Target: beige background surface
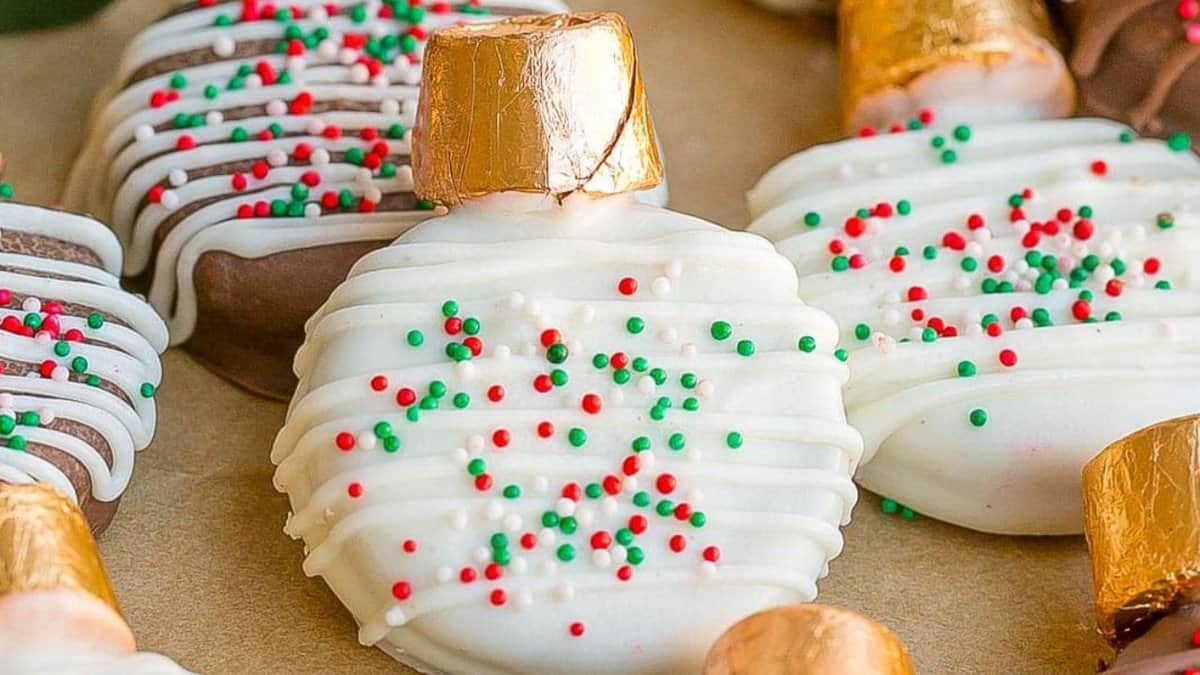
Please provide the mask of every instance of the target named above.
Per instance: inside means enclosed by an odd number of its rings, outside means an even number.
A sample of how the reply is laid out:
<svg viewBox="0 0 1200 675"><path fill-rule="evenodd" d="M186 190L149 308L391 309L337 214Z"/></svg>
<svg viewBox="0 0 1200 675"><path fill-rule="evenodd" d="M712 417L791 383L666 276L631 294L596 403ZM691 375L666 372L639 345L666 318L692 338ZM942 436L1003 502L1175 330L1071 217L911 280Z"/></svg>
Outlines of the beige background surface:
<svg viewBox="0 0 1200 675"><path fill-rule="evenodd" d="M301 547L281 533L287 502L271 487L268 449L285 407L258 401L208 374L180 351L166 355L167 381L161 391L161 423L155 444L139 456L134 480L114 526L101 541L121 600L143 648L167 653L205 673L370 673L402 670L380 652L357 645L353 621L323 584L300 573ZM738 228L746 223L742 195L765 169L794 150L837 137L834 31L829 21L778 18L738 0L572 0L575 8L622 10L638 36L648 88L667 153L674 207ZM1082 539L1029 540L983 536L927 520L909 522L880 514L877 498L865 494L846 533L846 549L821 587L822 600L852 606L888 624L910 643L920 673L1090 673L1105 650L1093 630L1086 551ZM165 0L122 0L89 24L63 30L0 38L0 146L10 158L8 175L24 201L53 202L81 142L90 99L114 68L124 42L166 5Z"/></svg>

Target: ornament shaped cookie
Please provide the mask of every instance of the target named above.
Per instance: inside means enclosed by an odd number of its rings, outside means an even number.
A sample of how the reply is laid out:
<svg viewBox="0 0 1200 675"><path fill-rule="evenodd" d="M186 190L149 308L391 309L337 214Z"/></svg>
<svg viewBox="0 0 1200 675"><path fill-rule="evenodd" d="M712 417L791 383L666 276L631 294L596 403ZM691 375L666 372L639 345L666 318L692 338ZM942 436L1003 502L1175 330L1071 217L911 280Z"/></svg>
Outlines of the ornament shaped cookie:
<svg viewBox="0 0 1200 675"><path fill-rule="evenodd" d="M359 623L359 639L425 671L458 673L698 672L709 644L738 619L769 606L810 600L842 543L839 526L848 522L857 495L850 477L860 457L861 439L845 422L840 390L849 372L835 353L837 329L829 317L797 300L795 271L764 239L634 201L631 193L660 181L661 171L631 36L618 14L582 14L439 31L431 40L415 153L418 192L453 206L446 215L416 226L388 248L366 255L313 319L295 364L301 383L272 454L278 487L289 494L293 511L285 530L306 543L305 572L323 577ZM472 107L445 108L461 88L483 90ZM515 158L497 166L488 156ZM499 79L499 72L531 74Z"/></svg>
<svg viewBox="0 0 1200 675"><path fill-rule="evenodd" d="M109 229L90 219L38 207L0 201L0 483L42 482L54 486L80 504L95 531L106 529L131 478L135 452L149 445L156 423L155 393L161 377L160 353L167 347L168 335L164 323L147 303L119 288L121 248Z"/></svg>
<svg viewBox="0 0 1200 675"><path fill-rule="evenodd" d="M520 14L566 11L558 0L478 0L447 2L372 1L216 2L183 3L133 40L112 86L96 105L89 139L73 171L64 199L67 208L95 214L113 226L127 252L124 274L168 320L173 340L215 371L260 394L286 400L295 385L289 362L303 338L302 325L362 254L385 245L430 214L431 205L413 195L409 145L421 74L421 56L429 32L439 27Z"/></svg>
<svg viewBox="0 0 1200 675"><path fill-rule="evenodd" d="M1160 136L1180 131L1190 133L1200 132L1200 115L1197 111L1197 99L1190 94L1200 86L1200 6L1190 0L1077 0L1062 3L1063 13L1076 41L1070 65L1079 79L1084 107L1092 113L1126 120L1139 132Z"/></svg>
<svg viewBox="0 0 1200 675"><path fill-rule="evenodd" d="M842 0L838 8L843 122L847 132L866 127L882 129L907 123L925 109L935 109L956 120L980 123L1070 116L1075 104L1075 88L1043 0Z"/></svg>
<svg viewBox="0 0 1200 675"><path fill-rule="evenodd" d="M9 675L188 675L186 671L165 656L149 653L137 653L131 629L122 617L110 581L83 513L68 497L51 486L36 484L0 484L0 650L4 655L4 672Z"/></svg>
<svg viewBox="0 0 1200 675"><path fill-rule="evenodd" d="M1080 468L1111 441L1147 424L1200 409L1200 280L1194 262L1200 201L1200 162L1180 138L1171 143L1138 139L1124 126L1101 120L1067 120L921 131L845 141L804 151L770 171L749 196L756 219L750 229L771 238L799 270L801 297L835 315L850 353L852 377L845 396L850 421L865 437L867 460L857 476L861 485L920 512L974 529L1009 534L1064 534L1081 532Z"/></svg>

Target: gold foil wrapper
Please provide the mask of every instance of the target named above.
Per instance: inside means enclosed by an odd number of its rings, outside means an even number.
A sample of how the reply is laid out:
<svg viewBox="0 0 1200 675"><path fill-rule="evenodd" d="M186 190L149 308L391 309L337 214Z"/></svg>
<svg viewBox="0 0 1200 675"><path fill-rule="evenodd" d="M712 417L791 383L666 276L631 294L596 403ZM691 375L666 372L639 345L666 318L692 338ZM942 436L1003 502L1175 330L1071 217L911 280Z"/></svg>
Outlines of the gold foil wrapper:
<svg viewBox="0 0 1200 675"><path fill-rule="evenodd" d="M708 654L703 671L704 675L911 675L914 671L907 648L901 640L887 628L848 609L828 605L811 604L776 608L755 614L734 625L717 641Z"/></svg>
<svg viewBox="0 0 1200 675"><path fill-rule="evenodd" d="M1200 589L1200 415L1168 421L1142 430L1112 444L1085 466L1083 474L1085 529L1092 562L1097 621L1103 635L1117 647L1126 644L1146 631L1182 595Z"/></svg>
<svg viewBox="0 0 1200 675"><path fill-rule="evenodd" d="M119 613L119 608L108 576L85 518L79 508L65 496L52 488L38 484L11 485L0 484L0 595L43 590L76 590L92 595Z"/></svg>
<svg viewBox="0 0 1200 675"><path fill-rule="evenodd" d="M843 119L847 130L854 131L856 112L863 101L890 89L904 89L919 77L951 63L974 63L989 67L1004 62L1016 54L1023 54L1032 62L1046 62L1044 44L1058 44L1043 0L840 0L839 19Z"/></svg>
<svg viewBox="0 0 1200 675"><path fill-rule="evenodd" d="M434 32L427 45L419 111L413 139L413 162L417 195L436 203L449 205L503 191L549 194L561 198L576 191L599 197L650 188L662 182L663 171L633 39L623 18L613 12L512 18L494 23L449 27Z"/></svg>

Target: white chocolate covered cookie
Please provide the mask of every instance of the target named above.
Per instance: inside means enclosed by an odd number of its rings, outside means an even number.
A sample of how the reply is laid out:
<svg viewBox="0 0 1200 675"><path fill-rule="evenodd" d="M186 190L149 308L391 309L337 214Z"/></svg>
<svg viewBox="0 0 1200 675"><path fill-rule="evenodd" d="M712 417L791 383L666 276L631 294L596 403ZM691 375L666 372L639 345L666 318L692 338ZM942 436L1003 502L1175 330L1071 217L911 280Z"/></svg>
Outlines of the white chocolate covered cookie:
<svg viewBox="0 0 1200 675"><path fill-rule="evenodd" d="M561 207L550 197L504 193L468 202L446 216L417 225L393 245L364 257L307 327L307 341L295 360L301 383L273 452L277 485L289 494L294 512L285 529L307 544L306 573L323 576L360 625L359 638L425 670L468 673L644 673L697 671L711 642L738 619L762 608L811 599L842 543L839 526L847 522L857 497L850 476L858 463L862 439L846 424L840 395L848 370L835 355L837 329L827 315L797 300L795 270L763 239L637 203L627 194L597 200L574 194Z"/></svg>
<svg viewBox="0 0 1200 675"><path fill-rule="evenodd" d="M1200 163L1181 135L1165 142L1138 139L1123 126L1100 120L1070 120L914 132L846 141L811 149L785 161L766 175L750 195L754 232L770 237L800 271L800 296L838 319L853 375L845 395L850 422L864 434L867 460L857 476L862 485L928 515L982 531L1019 534L1064 534L1081 532L1081 467L1110 442L1151 423L1200 410L1200 280L1195 261L1200 249Z"/></svg>

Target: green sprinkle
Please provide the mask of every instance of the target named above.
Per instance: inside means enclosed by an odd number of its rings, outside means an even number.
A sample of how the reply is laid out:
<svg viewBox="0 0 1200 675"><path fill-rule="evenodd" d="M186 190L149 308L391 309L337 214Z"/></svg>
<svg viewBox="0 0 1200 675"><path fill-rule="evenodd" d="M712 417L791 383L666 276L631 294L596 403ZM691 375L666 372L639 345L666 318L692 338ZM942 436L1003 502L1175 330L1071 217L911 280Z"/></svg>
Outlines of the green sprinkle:
<svg viewBox="0 0 1200 675"><path fill-rule="evenodd" d="M977 371L976 365L971 361L965 360L959 362L956 369L959 377L972 377L976 375Z"/></svg>
<svg viewBox="0 0 1200 675"><path fill-rule="evenodd" d="M637 566L641 564L644 560L645 556L643 550L639 547L633 546L627 548L627 559L630 564Z"/></svg>
<svg viewBox="0 0 1200 675"><path fill-rule="evenodd" d="M899 510L899 504L890 498L883 498L880 503L881 511L885 514L891 515L896 514Z"/></svg>
<svg viewBox="0 0 1200 675"><path fill-rule="evenodd" d="M564 543L557 548L556 555L559 560L565 562L570 562L575 558L576 552L574 546L568 543Z"/></svg>
<svg viewBox="0 0 1200 675"><path fill-rule="evenodd" d="M821 218L819 214L815 212L807 212L804 217L804 222L807 227L818 227L821 222Z"/></svg>
<svg viewBox="0 0 1200 675"><path fill-rule="evenodd" d="M634 316L629 318L626 323L626 329L631 334L640 334L645 328L645 322L642 318Z"/></svg>
<svg viewBox="0 0 1200 675"><path fill-rule="evenodd" d="M582 447L587 441L587 433L583 428L575 427L569 430L568 437L569 443L576 448Z"/></svg>
<svg viewBox="0 0 1200 675"><path fill-rule="evenodd" d="M434 380L430 382L428 389L431 396L438 399L444 397L447 391L447 387L445 383L439 380Z"/></svg>
<svg viewBox="0 0 1200 675"><path fill-rule="evenodd" d="M632 449L636 452L643 452L651 448L651 440L645 436L640 436L635 438L631 445Z"/></svg>
<svg viewBox="0 0 1200 675"><path fill-rule="evenodd" d="M1127 130L1124 130L1119 134L1118 139L1120 143L1132 143L1135 139L1135 135L1131 131Z"/></svg>
<svg viewBox="0 0 1200 675"><path fill-rule="evenodd" d="M518 485L510 484L503 489L502 493L505 498L510 499L518 499L521 495L521 489Z"/></svg>
<svg viewBox="0 0 1200 675"><path fill-rule="evenodd" d="M683 374L680 378L680 384L686 389L692 389L696 387L698 383L698 377L693 373L688 372Z"/></svg>
<svg viewBox="0 0 1200 675"><path fill-rule="evenodd" d="M593 482L584 487L584 492L587 497L591 499L598 499L603 493L603 487L598 483Z"/></svg>
<svg viewBox="0 0 1200 675"><path fill-rule="evenodd" d="M707 521L706 515L702 512L694 512L689 519L690 524L697 529L703 528Z"/></svg>
<svg viewBox="0 0 1200 675"><path fill-rule="evenodd" d="M662 499L656 504L655 509L656 513L661 516L670 516L674 511L674 503L667 499Z"/></svg>
<svg viewBox="0 0 1200 675"><path fill-rule="evenodd" d="M631 363L631 366L634 371L641 373L646 371L649 366L647 359L639 356L634 358Z"/></svg>
<svg viewBox="0 0 1200 675"><path fill-rule="evenodd" d="M1176 132L1167 139L1167 145L1172 151L1179 152L1190 150L1192 143L1190 136L1183 132Z"/></svg>
<svg viewBox="0 0 1200 675"><path fill-rule="evenodd" d="M752 340L744 339L737 342L737 352L742 356L747 357L752 356L755 352L755 346Z"/></svg>
<svg viewBox="0 0 1200 675"><path fill-rule="evenodd" d="M448 318L456 316L459 312L459 306L457 302L453 300L448 300L443 303L441 309L442 315Z"/></svg>
<svg viewBox="0 0 1200 675"><path fill-rule="evenodd" d="M960 265L962 270L968 272L974 272L978 267L978 261L975 257L967 256L962 259Z"/></svg>
<svg viewBox="0 0 1200 675"><path fill-rule="evenodd" d="M592 360L593 366L598 369L606 368L609 364L609 359L607 355L602 353L597 353Z"/></svg>
<svg viewBox="0 0 1200 675"><path fill-rule="evenodd" d="M670 435L668 439L668 445L671 450L678 451L683 449L686 444L685 436L681 433L676 432Z"/></svg>
<svg viewBox="0 0 1200 675"><path fill-rule="evenodd" d="M854 333L855 336L858 340L863 341L867 340L871 334L871 327L865 323L860 323L855 326Z"/></svg>
<svg viewBox="0 0 1200 675"><path fill-rule="evenodd" d="M547 360L554 364L560 364L566 361L569 355L567 345L559 343L550 346L547 350Z"/></svg>
<svg viewBox="0 0 1200 675"><path fill-rule="evenodd" d="M395 453L401 448L401 442L399 437L393 435L383 439L383 446L385 451L389 453Z"/></svg>
<svg viewBox="0 0 1200 675"><path fill-rule="evenodd" d="M105 323L104 317L98 313L91 313L87 318L87 324L90 329L100 329Z"/></svg>
<svg viewBox="0 0 1200 675"><path fill-rule="evenodd" d="M640 491L635 493L632 500L635 506L642 508L644 508L649 505L651 499L647 491Z"/></svg>
<svg viewBox="0 0 1200 675"><path fill-rule="evenodd" d="M407 334L407 341L410 346L415 347L421 346L424 342L424 336L422 332L414 329L409 331Z"/></svg>
<svg viewBox="0 0 1200 675"><path fill-rule="evenodd" d="M1166 212L1158 214L1156 221L1157 225L1160 229L1169 229L1173 227L1175 223L1174 215Z"/></svg>
<svg viewBox="0 0 1200 675"><path fill-rule="evenodd" d="M6 414L7 415L0 415L0 434L5 435L11 434L15 429L16 425L16 421L14 417Z"/></svg>
<svg viewBox="0 0 1200 675"><path fill-rule="evenodd" d="M385 421L381 421L376 424L373 429L373 433L377 438L382 439L392 436L394 432L391 424Z"/></svg>
<svg viewBox="0 0 1200 675"><path fill-rule="evenodd" d="M834 355L839 361L844 362L848 361L848 351L842 348L839 348L834 351Z"/></svg>
<svg viewBox="0 0 1200 675"><path fill-rule="evenodd" d="M846 271L849 267L849 259L844 255L838 255L831 260L831 268L833 271L840 272Z"/></svg>
<svg viewBox="0 0 1200 675"><path fill-rule="evenodd" d="M27 448L26 440L23 436L15 435L8 438L8 445L9 449L17 451L23 451Z"/></svg>
<svg viewBox="0 0 1200 675"><path fill-rule="evenodd" d="M983 427L988 422L988 415L985 410L977 408L971 411L969 416L969 420L972 425L976 427Z"/></svg>
<svg viewBox="0 0 1200 675"><path fill-rule="evenodd" d="M802 336L798 342L798 347L800 351L807 353L812 353L816 347L816 341L814 337L810 336Z"/></svg>
<svg viewBox="0 0 1200 675"><path fill-rule="evenodd" d="M896 207L897 212L901 215L905 215L906 216L910 214L912 210L912 206L910 202L906 199L902 199L897 202Z"/></svg>
<svg viewBox="0 0 1200 675"><path fill-rule="evenodd" d="M541 522L544 527L551 528L557 527L559 522L559 516L553 511L545 511L542 516Z"/></svg>
<svg viewBox="0 0 1200 675"><path fill-rule="evenodd" d="M620 369L613 372L613 379L616 384L623 385L630 381L632 374L628 369Z"/></svg>
<svg viewBox="0 0 1200 675"><path fill-rule="evenodd" d="M732 327L727 321L716 321L711 324L710 331L711 336L716 340L723 341L729 338L732 334Z"/></svg>
<svg viewBox="0 0 1200 675"><path fill-rule="evenodd" d="M940 158L942 163L947 165L956 163L958 159L957 152L953 149L947 149L942 151Z"/></svg>
<svg viewBox="0 0 1200 675"><path fill-rule="evenodd" d="M576 532L578 528L578 520L573 516L566 516L561 519L559 523L559 529L564 533L569 535Z"/></svg>
<svg viewBox="0 0 1200 675"><path fill-rule="evenodd" d="M553 369L550 374L551 382L556 386L560 387L566 385L569 377L567 371L560 369Z"/></svg>
<svg viewBox="0 0 1200 675"><path fill-rule="evenodd" d="M726 443L729 448L736 450L741 448L743 444L743 438L742 434L736 431L730 431L726 437Z"/></svg>
<svg viewBox="0 0 1200 675"><path fill-rule="evenodd" d="M87 371L89 365L87 359L81 356L78 356L71 360L71 370L77 373L83 373Z"/></svg>
<svg viewBox="0 0 1200 675"><path fill-rule="evenodd" d="M953 130L954 137L961 142L965 142L970 140L972 133L971 128L966 125L959 125Z"/></svg>
<svg viewBox="0 0 1200 675"><path fill-rule="evenodd" d="M453 398L453 405L459 409L466 409L470 404L470 395L464 392L458 392Z"/></svg>
<svg viewBox="0 0 1200 675"><path fill-rule="evenodd" d="M487 465L485 460L481 458L474 458L468 463L467 468L468 473L472 476L478 476L483 474L486 470Z"/></svg>

